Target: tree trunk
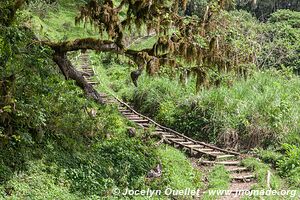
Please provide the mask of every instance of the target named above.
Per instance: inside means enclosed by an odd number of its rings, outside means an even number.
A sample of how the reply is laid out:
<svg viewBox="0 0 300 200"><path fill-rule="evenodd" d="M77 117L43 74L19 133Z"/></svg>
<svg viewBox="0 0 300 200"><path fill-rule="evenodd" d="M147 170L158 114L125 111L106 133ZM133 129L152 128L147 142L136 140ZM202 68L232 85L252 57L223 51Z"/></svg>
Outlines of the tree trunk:
<svg viewBox="0 0 300 200"><path fill-rule="evenodd" d="M87 82L83 76L83 73L75 69L70 61L69 61L65 52L55 52L53 56L53 59L55 62L59 67L61 71L67 80L71 79L74 80L75 80L76 84L84 91L87 96L87 97L91 98L97 102L97 103L104 104L104 102L100 94L94 89L92 85Z"/></svg>

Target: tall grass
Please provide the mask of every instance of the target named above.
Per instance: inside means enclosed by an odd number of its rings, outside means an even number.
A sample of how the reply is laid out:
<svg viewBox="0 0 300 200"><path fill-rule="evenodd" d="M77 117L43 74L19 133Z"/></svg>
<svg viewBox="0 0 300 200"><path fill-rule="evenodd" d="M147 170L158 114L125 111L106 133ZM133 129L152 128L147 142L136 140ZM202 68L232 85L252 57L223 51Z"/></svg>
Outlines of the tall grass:
<svg viewBox="0 0 300 200"><path fill-rule="evenodd" d="M106 80L106 83L113 85L116 92L140 111L165 125L169 126L194 138L206 141L223 144L235 148L245 148L249 149L258 146L265 147L283 142L299 143L300 121L300 101L300 79L287 71L266 70L253 72L252 76L246 80L242 79L235 79L232 86L224 84L217 88L212 88L208 90L203 89L200 93L194 94L194 81L192 77L186 87L182 86L177 80L167 77L150 77L144 74L139 80L139 84L138 88L133 87L129 77L130 67L126 67L115 64L111 64L114 66L101 71L102 80Z"/></svg>

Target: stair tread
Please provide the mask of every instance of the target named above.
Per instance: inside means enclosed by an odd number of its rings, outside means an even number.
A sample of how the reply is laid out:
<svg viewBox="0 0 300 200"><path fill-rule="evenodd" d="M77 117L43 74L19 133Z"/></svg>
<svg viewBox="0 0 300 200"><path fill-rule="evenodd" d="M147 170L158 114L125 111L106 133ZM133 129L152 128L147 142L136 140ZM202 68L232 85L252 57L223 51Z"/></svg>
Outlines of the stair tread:
<svg viewBox="0 0 300 200"><path fill-rule="evenodd" d="M214 149L206 148L202 148L199 150L205 151L209 151L207 152L211 151L214 151Z"/></svg>
<svg viewBox="0 0 300 200"><path fill-rule="evenodd" d="M140 119L129 119L130 121L137 122L148 122L148 120Z"/></svg>
<svg viewBox="0 0 300 200"><path fill-rule="evenodd" d="M244 167L233 167L229 168L226 168L227 171L232 172L239 172L248 170L248 168Z"/></svg>
<svg viewBox="0 0 300 200"><path fill-rule="evenodd" d="M135 114L131 112L129 113L125 113L123 114L127 117L140 117L140 116ZM120 110L120 112L121 112L121 111Z"/></svg>
<svg viewBox="0 0 300 200"><path fill-rule="evenodd" d="M240 180L248 179L255 178L255 175L251 173L252 174L233 174L231 175L231 179Z"/></svg>
<svg viewBox="0 0 300 200"><path fill-rule="evenodd" d="M202 145L200 145L196 144L198 145L195 144L193 145L186 145L186 147L191 148L199 148L204 146Z"/></svg>
<svg viewBox="0 0 300 200"><path fill-rule="evenodd" d="M164 137L168 137L168 138L172 137L176 138L178 137L172 134L163 134Z"/></svg>
<svg viewBox="0 0 300 200"><path fill-rule="evenodd" d="M208 151L209 154L219 155L223 155L225 153L218 151L214 151L212 152ZM200 149L198 150L202 150L202 151L204 150Z"/></svg>
<svg viewBox="0 0 300 200"><path fill-rule="evenodd" d="M130 110L119 110L120 112L131 113L133 112Z"/></svg>
<svg viewBox="0 0 300 200"><path fill-rule="evenodd" d="M205 160L200 162L202 164L217 164L224 165L233 166L238 165L242 162L238 161L209 161Z"/></svg>
<svg viewBox="0 0 300 200"><path fill-rule="evenodd" d="M226 158L235 157L235 155L226 154L224 155L217 156L217 159Z"/></svg>
<svg viewBox="0 0 300 200"><path fill-rule="evenodd" d="M168 138L169 140L176 141L185 141L185 139L183 138Z"/></svg>
<svg viewBox="0 0 300 200"><path fill-rule="evenodd" d="M187 141L189 142L180 142L181 145L190 145L195 143L191 142Z"/></svg>

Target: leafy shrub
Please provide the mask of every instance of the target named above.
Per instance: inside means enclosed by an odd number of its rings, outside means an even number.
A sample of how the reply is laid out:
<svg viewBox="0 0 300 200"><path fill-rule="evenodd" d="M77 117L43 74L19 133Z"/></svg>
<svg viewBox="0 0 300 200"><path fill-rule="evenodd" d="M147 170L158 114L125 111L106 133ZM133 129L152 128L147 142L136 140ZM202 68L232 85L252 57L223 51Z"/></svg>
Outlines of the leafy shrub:
<svg viewBox="0 0 300 200"><path fill-rule="evenodd" d="M178 189L178 190L187 188L196 189L202 187L201 180L201 176L198 170L193 167L190 162L183 153L176 149L163 145L157 151L157 153L162 165L162 177L152 180L148 184L152 189L163 190L167 188Z"/></svg>
<svg viewBox="0 0 300 200"><path fill-rule="evenodd" d="M280 175L290 176L290 177L294 175L295 173L299 172L300 168L300 148L294 145L286 144L286 143L282 145L282 146L285 151L285 153L284 157L277 162L278 168L279 166L279 172L282 174Z"/></svg>
<svg viewBox="0 0 300 200"><path fill-rule="evenodd" d="M282 154L278 152L273 150L274 151L270 150L259 150L259 156L263 162L270 163L274 166L272 167L276 167L278 161L282 158Z"/></svg>
<svg viewBox="0 0 300 200"><path fill-rule="evenodd" d="M136 139L130 140L124 138L120 139L117 139L104 142L100 142L94 145L90 152L88 153L89 157L83 158L76 164L76 168L68 169L68 177L73 181L72 188L73 191L79 191L87 195L99 195L103 196L110 195L110 190L114 187L123 188L140 189L143 185L144 177L150 169L154 166L156 158L153 148L148 147L142 144L141 141Z"/></svg>
<svg viewBox="0 0 300 200"><path fill-rule="evenodd" d="M272 23L283 22L288 24L294 28L300 28L300 12L297 12L289 10L280 10L272 14L269 20Z"/></svg>
<svg viewBox="0 0 300 200"><path fill-rule="evenodd" d="M299 74L299 60L300 36L300 31L299 27L300 22L299 15L300 12L294 12L287 10L282 10L273 14L268 23L264 24L261 29L258 35L258 40L261 44L262 50L258 52L258 60L261 66L265 68L275 67L277 68L288 67L294 69Z"/></svg>
<svg viewBox="0 0 300 200"><path fill-rule="evenodd" d="M264 163L258 159L253 157L249 157L251 158L247 158L242 161L243 165L255 173L257 179L257 183L254 187L254 189L269 189L269 185L267 183L267 178L268 172L271 172L270 183L271 188L277 190L281 189L285 187L284 183L279 177L274 170L273 172L272 169L269 165Z"/></svg>
<svg viewBox="0 0 300 200"><path fill-rule="evenodd" d="M191 95L192 88L191 83L185 89L175 81L159 78L150 79L145 77L142 79L138 90L134 90L134 93L128 92L128 88L124 90L126 94L133 94L133 96L126 99L131 101L135 107L144 113L153 117L161 123L177 130L197 139L213 142L219 141L224 144L220 139L229 138L234 137L237 143L245 148L252 148L256 146L267 146L271 145L275 146L282 141L294 142L298 141L287 136L299 132L299 122L298 118L300 111L298 107L292 106L299 101L299 79L293 75L288 71L282 71L268 70L270 71L257 72L253 73L252 77L247 80L241 80L234 83L231 88L226 85L201 92L199 95Z"/></svg>

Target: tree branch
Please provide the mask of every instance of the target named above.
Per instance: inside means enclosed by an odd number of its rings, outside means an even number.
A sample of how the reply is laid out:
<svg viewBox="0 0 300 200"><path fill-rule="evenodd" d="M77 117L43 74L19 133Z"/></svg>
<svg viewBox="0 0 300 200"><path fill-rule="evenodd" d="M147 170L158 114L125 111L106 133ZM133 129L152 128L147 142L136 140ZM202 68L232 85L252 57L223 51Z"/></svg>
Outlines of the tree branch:
<svg viewBox="0 0 300 200"><path fill-rule="evenodd" d="M59 67L66 79L70 79L75 80L76 84L84 91L87 96L91 98L97 102L101 104L105 103L104 102L102 98L98 92L94 89L92 85L87 82L83 76L83 73L78 71L74 68L72 64L68 59L66 53L67 52L60 53L62 52L55 52L53 55L53 59L54 61Z"/></svg>

